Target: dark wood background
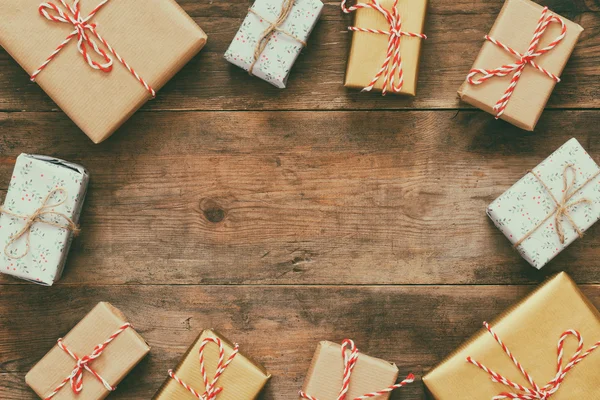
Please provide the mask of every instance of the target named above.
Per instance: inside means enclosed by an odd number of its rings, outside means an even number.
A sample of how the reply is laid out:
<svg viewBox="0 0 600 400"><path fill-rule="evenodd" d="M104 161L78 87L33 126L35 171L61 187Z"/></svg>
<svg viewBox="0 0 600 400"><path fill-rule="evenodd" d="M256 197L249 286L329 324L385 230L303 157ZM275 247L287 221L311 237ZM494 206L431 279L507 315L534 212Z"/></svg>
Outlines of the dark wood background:
<svg viewBox="0 0 600 400"><path fill-rule="evenodd" d="M279 90L228 64L222 56L251 4L248 0L179 0L209 36L208 46L107 142L94 146L0 48L0 187L7 188L16 157L22 152L49 154L84 164L93 176L82 219L83 233L74 243L63 280L52 288L37 287L5 276L0 278L0 399L35 399L23 381L27 370L98 301L109 301L124 311L153 348L151 355L122 383L112 399L149 399L201 329L213 327L241 344L244 351L261 361L274 376L262 397L267 400L296 398L318 340L355 339L361 351L398 363L402 373L414 372L420 377L480 327L549 276L566 269L596 305L600 307L600 229L596 226L541 271L530 268L486 217L485 206L570 137L576 137L600 161L600 66L600 0L543 0L543 4L586 27L584 34L534 133L522 131L457 101L456 94L501 6L502 0L431 0L417 97L413 99L348 91L342 85L350 36L345 28L351 19L341 13L338 1L327 2L323 16L290 77L288 89ZM394 395L393 399L413 400L426 398L419 381Z"/></svg>

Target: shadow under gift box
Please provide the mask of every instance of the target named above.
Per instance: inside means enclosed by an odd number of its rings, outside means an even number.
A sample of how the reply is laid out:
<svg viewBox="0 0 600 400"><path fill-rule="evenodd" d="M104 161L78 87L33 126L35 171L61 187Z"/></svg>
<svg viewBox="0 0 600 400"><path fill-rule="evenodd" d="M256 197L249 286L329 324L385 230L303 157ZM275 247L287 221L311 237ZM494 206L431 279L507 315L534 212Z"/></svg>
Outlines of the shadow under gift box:
<svg viewBox="0 0 600 400"><path fill-rule="evenodd" d="M490 325L539 386L543 386L557 375L557 343L563 333L571 329L579 332L584 340L584 351L600 340L600 314L566 273L560 273L546 282L523 300L505 312ZM503 392L513 393L517 391L500 383L495 383L487 373L466 361L468 355L488 368L521 385L530 388L528 382L489 332L483 329L474 336L422 379L434 400L472 400L491 399ZM597 375L600 370L600 350L596 350L567 373L563 383L557 392L551 396L551 400L598 400L600 396L600 382ZM567 364L576 350L578 344L576 339L569 337L565 342L563 366Z"/></svg>
<svg viewBox="0 0 600 400"><path fill-rule="evenodd" d="M556 85L554 80L532 66L526 65L501 118L518 127L529 131L533 131ZM529 0L507 0L490 31L489 36L523 54L527 51L543 11L543 7ZM478 85L471 84L465 81L458 91L459 98L464 101L482 110L494 115L498 114L493 108L510 86L514 71L502 77L495 76ZM561 75L584 29L579 25L560 16L567 28L566 36L554 49L534 59L540 66L557 76ZM517 63L519 58L486 39L472 67L489 70ZM537 47L538 50L547 46L561 34L561 24L551 23L543 34ZM549 11L548 15L555 14Z"/></svg>
<svg viewBox="0 0 600 400"><path fill-rule="evenodd" d="M206 44L207 36L174 0L112 0L105 5L88 21L97 25L97 31L110 45L154 90L158 90L168 81ZM105 73L90 67L78 50L77 37L72 39L36 78L36 82L77 125L97 144L106 139L152 96L144 86L104 46L92 33L86 31L114 60L112 71ZM52 22L37 12L42 0L2 0L0 4L0 13L4 21L0 25L0 45L31 75L38 69L75 28L71 23ZM102 0L81 0L81 16L85 19ZM103 58L95 53L89 44L87 50L95 61L104 63ZM56 0L55 4L68 15L73 16ZM67 4L72 5L73 0L67 0Z"/></svg>

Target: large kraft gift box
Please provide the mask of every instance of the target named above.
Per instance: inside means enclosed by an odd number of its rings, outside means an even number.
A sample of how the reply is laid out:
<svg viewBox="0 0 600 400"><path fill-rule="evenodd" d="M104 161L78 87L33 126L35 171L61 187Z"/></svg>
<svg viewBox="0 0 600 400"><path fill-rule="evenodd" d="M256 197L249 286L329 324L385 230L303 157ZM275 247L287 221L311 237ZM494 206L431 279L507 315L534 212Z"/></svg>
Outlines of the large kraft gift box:
<svg viewBox="0 0 600 400"><path fill-rule="evenodd" d="M149 352L150 348L144 340L128 323L122 312L107 302L102 302L95 306L61 341L65 348L81 359L94 353L95 347L105 343L114 337L104 348L100 355L86 365L94 371L114 389L118 384ZM70 382L64 382L74 371L77 366L77 361L61 348L60 342L30 370L25 379L27 384L43 399L62 400L98 400L106 398L110 392L107 387L88 370L82 370L82 384L80 393L75 393L72 389ZM63 388L58 386L64 383Z"/></svg>
<svg viewBox="0 0 600 400"><path fill-rule="evenodd" d="M556 84L555 80L528 64L524 68L504 111L500 118L518 127L530 131L534 129ZM496 40L520 53L525 54L530 45L544 8L538 4L528 0L507 0L500 12L488 36ZM503 76L494 76L480 84L471 84L466 80L457 92L463 101L494 115L499 113L493 108L503 96L511 84L515 72L511 72ZM548 10L547 16L555 15L564 21L566 28L566 36L551 50L544 54L534 58L534 62L559 78L570 57L583 30L581 26ZM472 68L490 70L517 63L519 58L488 40L485 40ZM541 37L537 49L543 49L561 35L561 24L551 22ZM483 77L480 73L476 78Z"/></svg>
<svg viewBox="0 0 600 400"><path fill-rule="evenodd" d="M186 353L179 364L172 372L181 383L169 376L162 386L153 398L155 400L193 400L198 398L183 386L188 385L201 396L206 390L202 375L199 357L200 350L205 340L218 339L223 344L224 364L234 351L235 345L218 333L212 330L204 330ZM252 400L257 398L271 376L263 366L239 351L217 379L216 387L223 390L216 396L220 400ZM219 361L219 346L212 341L204 346L204 364L209 382L213 382Z"/></svg>
<svg viewBox="0 0 600 400"><path fill-rule="evenodd" d="M541 388L557 376L557 344L564 332L571 330L578 331L583 339L583 354L600 339L600 314L566 273L560 273L546 282L514 307L508 310L490 325L524 369ZM502 393L523 393L518 390L493 381L488 373L467 361L467 356L507 379L528 388L532 387L487 329L483 329L422 379L435 400L474 400L491 399ZM565 375L562 384L552 396L551 400L596 400L600 398L600 382L597 375L600 370L600 351L596 350L578 363ZM564 352L563 369L567 365L578 346L578 340L571 335L564 342Z"/></svg>
<svg viewBox="0 0 600 400"><path fill-rule="evenodd" d="M201 50L207 39L205 34L174 0L136 0L116 1L108 1L88 22L97 25L97 31L106 41L152 89L158 90L197 53ZM145 86L115 57L106 48L90 31L85 30L89 37L97 43L99 48L113 58L112 71L107 73L92 68L79 52L76 36L67 44L36 78L36 82L77 125L97 144L106 139L152 96ZM0 45L32 76L74 29L73 23L51 21L37 12L42 0L2 0L0 4L0 14L4 18L0 28ZM103 1L99 0L80 0L81 20L85 18ZM97 63L104 64L105 60L88 44L85 49ZM73 18L72 14L64 7L61 0L54 0L54 4L66 15ZM67 5L73 7L73 0L64 0ZM55 17L60 15L52 10L49 14Z"/></svg>
<svg viewBox="0 0 600 400"><path fill-rule="evenodd" d="M302 390L306 395L321 400L330 400L337 399L343 384L343 380L345 364L341 352L341 345L327 341L323 341L318 344ZM387 361L359 353L354 369L351 376L349 389L345 398L352 399L394 385L398 379L399 371L396 365ZM390 398L390 392L373 397L378 400L384 400ZM308 398L301 395L300 399ZM350 349L345 351L349 353Z"/></svg>
<svg viewBox="0 0 600 400"><path fill-rule="evenodd" d="M352 35L352 39L345 78L345 86L349 88L360 89L367 87L382 67L387 53L389 39L388 35L356 31ZM400 40L399 48L401 57L404 83L399 93L412 96L416 96L416 91L422 43L423 39L412 37L403 36ZM402 31L422 34L424 29L428 0L399 0L396 7L402 22ZM379 11L369 8L361 8L354 12L354 26L360 28L390 31L390 25L385 18ZM378 0L379 4L387 10L391 10L394 4L394 0ZM385 78L385 72L374 85L373 90L382 91ZM373 0L362 0L358 2L369 4Z"/></svg>

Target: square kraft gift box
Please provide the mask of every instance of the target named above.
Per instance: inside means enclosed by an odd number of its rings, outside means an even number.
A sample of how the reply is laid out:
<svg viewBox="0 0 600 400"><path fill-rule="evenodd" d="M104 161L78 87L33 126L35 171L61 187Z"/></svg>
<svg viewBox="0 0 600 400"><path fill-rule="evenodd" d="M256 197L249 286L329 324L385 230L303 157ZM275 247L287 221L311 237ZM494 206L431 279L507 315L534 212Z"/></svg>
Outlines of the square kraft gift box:
<svg viewBox="0 0 600 400"><path fill-rule="evenodd" d="M583 30L581 26L560 16L529 0L507 0L486 39L466 80L457 93L462 100L518 127L530 131L534 129L561 74Z"/></svg>
<svg viewBox="0 0 600 400"><path fill-rule="evenodd" d="M353 6L347 7L345 0L342 3L342 10L347 13L355 11L354 26L347 28L353 32L344 85L349 88L380 91L385 95L389 90L393 93L415 96L417 84L422 40L427 38L423 32L425 23L428 0L366 0ZM389 13L392 23L388 22L386 13ZM400 36L389 33L397 31Z"/></svg>
<svg viewBox="0 0 600 400"><path fill-rule="evenodd" d="M423 380L434 400L476 400L498 398L565 400L598 400L600 396L600 382L597 376L600 369L600 349L593 349L600 346L600 314L565 273L561 273L542 285L526 298L500 316L496 321L489 325L490 331L483 329L426 375ZM502 342L514 357L515 363L497 340ZM496 397L502 393L508 393L514 397ZM557 350L562 350L562 361L557 358ZM491 371L496 374L497 382L492 379ZM518 368L523 368L529 379ZM488 368L489 373L480 367ZM537 390L530 380L538 386Z"/></svg>
<svg viewBox="0 0 600 400"><path fill-rule="evenodd" d="M37 155L21 154L17 159L4 204L0 209L0 272L43 285L51 285L60 279L66 261L73 235L79 231L78 224L87 189L89 178L88 173L82 166L52 157Z"/></svg>
<svg viewBox="0 0 600 400"><path fill-rule="evenodd" d="M523 257L534 267L540 269L580 236L600 218L600 168L574 137L562 146L488 206L487 213L494 223L504 234Z"/></svg>
<svg viewBox="0 0 600 400"><path fill-rule="evenodd" d="M55 0L41 5L41 0L5 0L0 3L0 13L5 21L0 26L0 44L26 71L73 121L96 143L105 140L119 127L198 52L206 43L206 35L174 0L129 0L125 1L87 0Z"/></svg>
<svg viewBox="0 0 600 400"><path fill-rule="evenodd" d="M398 389L414 381L414 377L411 373L404 381L396 384L399 374L399 370L395 364L360 353L352 340L346 339L341 345L327 341L323 341L319 343L316 350L302 390L299 394L301 399L312 400L328 400L337 399L342 391L346 391L346 398L350 399L365 398L374 398L378 400L386 400L394 390Z"/></svg>
<svg viewBox="0 0 600 400"><path fill-rule="evenodd" d="M25 379L27 384L44 400L100 400L106 398L109 394L134 367L149 353L150 348L141 336L136 332L120 310L108 303L102 301L94 308L30 370ZM74 376L73 382L68 378ZM77 362L76 357L83 361Z"/></svg>
<svg viewBox="0 0 600 400"><path fill-rule="evenodd" d="M209 398L216 394L219 400L252 400L257 398L271 376L266 369L255 361L241 353L237 344L233 344L216 332L209 330L205 330L190 347L177 367L169 372L169 376L162 386L152 399L159 400L191 400L198 399L205 395ZM204 368L206 372L206 381L204 381L203 372Z"/></svg>
<svg viewBox="0 0 600 400"><path fill-rule="evenodd" d="M256 0L225 54L226 60L239 67L279 88L285 88L291 69L306 43L322 12L323 4L320 0Z"/></svg>

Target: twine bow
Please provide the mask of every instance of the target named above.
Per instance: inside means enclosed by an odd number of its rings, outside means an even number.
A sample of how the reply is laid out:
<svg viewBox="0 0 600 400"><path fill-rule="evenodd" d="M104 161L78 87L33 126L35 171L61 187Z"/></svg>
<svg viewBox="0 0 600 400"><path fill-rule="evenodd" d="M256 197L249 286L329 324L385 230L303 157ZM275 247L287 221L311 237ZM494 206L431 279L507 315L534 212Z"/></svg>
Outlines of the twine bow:
<svg viewBox="0 0 600 400"><path fill-rule="evenodd" d="M58 340L58 346L61 349L76 361L76 365L71 374L62 381L51 394L47 396L44 400L51 400L69 381L72 390L74 394L81 394L83 387L83 374L85 369L92 374L97 380L101 382L108 391L113 391L117 389L112 386L94 370L89 366L93 361L100 357L108 345L125 330L131 327L131 324L127 323L122 326L103 343L96 346L90 355L79 357L68 348L63 342L62 338Z"/></svg>
<svg viewBox="0 0 600 400"><path fill-rule="evenodd" d="M347 394L349 390L351 377L354 368L358 360L359 352L353 341L349 339L343 341L341 348L342 356L344 363L344 370L342 382L342 387L336 400L347 400ZM362 400L377 397L393 391L413 382L415 378L413 374L409 374L406 379L399 383L390 386L382 390L369 393L355 398L352 400ZM299 392L300 397L309 400L318 400L318 399L302 391ZM346 351L349 350L350 354Z"/></svg>
<svg viewBox="0 0 600 400"><path fill-rule="evenodd" d="M560 82L560 78L539 65L533 60L549 52L553 49L563 40L566 35L567 29L565 22L560 18L554 14L548 15L548 7L544 7L528 49L526 53L522 54L488 35L485 36L485 40L487 40L520 59L515 63L511 64L507 64L495 69L484 69L476 68L471 70L467 77L467 83L474 85L479 85L494 77L503 77L513 73L509 86L503 95L497 102L493 108L496 113L496 119L500 118L504 113L508 103L521 77L523 71L528 64L540 71L556 82ZM555 22L561 24L561 33L547 46L541 49L537 49L541 38L544 34L550 24ZM477 78L475 77L479 75L483 75Z"/></svg>
<svg viewBox="0 0 600 400"><path fill-rule="evenodd" d="M89 21L111 0L104 0L97 6L92 11L85 19L81 14L81 9L80 0L74 0L72 5L68 4L65 0L59 0L63 7L63 9L51 2L41 4L38 9L39 13L49 21L69 24L74 27L74 31L70 33L67 37L35 72L31 76L31 80L35 81L37 77L73 38L77 36L77 47L79 52L90 67L94 69L107 73L111 72L114 62L111 54L136 78L153 97L156 97L156 92L110 45L96 30L97 25ZM90 54L92 49L103 61L101 62L95 61ZM108 53L96 43L94 37L98 39L101 43L108 51Z"/></svg>
<svg viewBox="0 0 600 400"><path fill-rule="evenodd" d="M502 341L499 336L495 333L486 321L484 325L529 383L532 388L528 388L510 380L469 357L467 357L467 361L481 369L490 375L493 382L500 383L517 390L521 393L514 393L504 392L492 398L492 400L510 399L527 400L548 400L558 391L566 376L574 367L598 348L600 347L600 340L588 350L582 354L584 343L583 339L580 333L574 330L569 330L563 333L558 342L557 351L558 355L557 362L557 372L554 378L547 384L543 387L539 386ZM569 336L575 337L578 341L578 348L567 364L563 368L563 359L564 343Z"/></svg>
<svg viewBox="0 0 600 400"><path fill-rule="evenodd" d="M256 44L253 56L253 60L248 70L249 75L253 75L253 71L255 66L266 47L274 32L280 32L294 39L304 47L306 47L307 43L293 34L281 28L283 24L289 16L295 4L295 0L283 0L282 7L279 15L275 21L271 22L258 13L258 12L250 7L249 12L270 24L260 35Z"/></svg>
<svg viewBox="0 0 600 400"><path fill-rule="evenodd" d="M389 36L387 54L382 66L367 87L361 91L371 91L382 75L385 74L382 91L382 95L386 95L389 86L392 92L399 93L402 88L404 83L402 61L400 49L401 39L404 36L416 38L427 39L426 34L407 32L402 30L402 18L397 8L398 0L395 0L391 10L386 9L380 5L379 0L373 0L369 3L359 3L350 7L346 7L347 0L342 0L341 7L344 13L349 13L361 9L374 9L383 15L386 19L389 25L389 31L374 29L364 28L353 26L349 26L347 30L377 34L381 34ZM398 78L398 84L395 83Z"/></svg>
<svg viewBox="0 0 600 400"><path fill-rule="evenodd" d="M21 215L13 212L4 207L0 207L0 212L9 216L25 220L25 224L20 231L13 235L4 248L4 252L6 256L12 259L20 259L26 256L30 250L30 235L32 226L36 223L41 223L70 231L76 236L80 230L73 220L63 213L54 211L54 208L58 207L65 203L68 197L68 192L63 188L56 188L48 193L41 206L30 215ZM26 237L26 250L18 255L14 255L10 253L10 249L22 236ZM44 216L54 216L63 219L65 223L58 223L46 220L42 218ZM55 203L49 203L53 196L59 192L64 194L63 199Z"/></svg>
<svg viewBox="0 0 600 400"><path fill-rule="evenodd" d="M587 181L578 187L575 187L577 176L574 165L570 164L565 166L563 173L563 182L562 199L558 201L550 189L537 173L532 170L528 171L539 181L546 191L551 197L555 204L554 210L523 237L514 244L514 248L520 245L549 220L554 214L555 220L556 231L559 237L560 243L564 245L565 241L565 234L563 224L563 219L565 217L580 237L583 237L583 231L577 225L570 214L570 210L574 207L580 204L594 204L591 200L586 198L582 198L575 201L571 201L572 197L600 175L600 171L586 180ZM568 174L571 170L573 178L569 181Z"/></svg>
<svg viewBox="0 0 600 400"><path fill-rule="evenodd" d="M206 392L202 393L197 392L194 388L187 384L182 380L171 370L168 371L170 377L186 389L199 400L216 400L217 395L223 391L223 387L216 387L217 383L220 377L239 352L239 347L236 343L233 350L233 352L225 362L224 347L221 339L216 337L209 337L204 339L199 350L199 358L200 366ZM219 349L219 359L216 371L212 381L209 382L204 361L204 349L209 343L214 343L218 345Z"/></svg>

